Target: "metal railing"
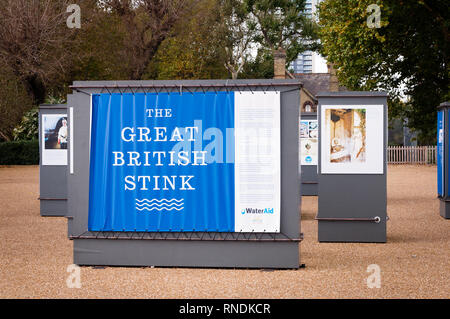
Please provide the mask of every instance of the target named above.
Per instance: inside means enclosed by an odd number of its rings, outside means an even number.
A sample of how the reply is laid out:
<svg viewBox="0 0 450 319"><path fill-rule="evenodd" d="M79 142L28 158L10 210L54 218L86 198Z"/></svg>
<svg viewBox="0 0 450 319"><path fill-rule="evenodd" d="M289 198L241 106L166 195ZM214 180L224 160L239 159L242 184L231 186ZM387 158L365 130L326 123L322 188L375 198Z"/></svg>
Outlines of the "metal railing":
<svg viewBox="0 0 450 319"><path fill-rule="evenodd" d="M387 159L389 164L436 164L436 146L389 146L387 152Z"/></svg>

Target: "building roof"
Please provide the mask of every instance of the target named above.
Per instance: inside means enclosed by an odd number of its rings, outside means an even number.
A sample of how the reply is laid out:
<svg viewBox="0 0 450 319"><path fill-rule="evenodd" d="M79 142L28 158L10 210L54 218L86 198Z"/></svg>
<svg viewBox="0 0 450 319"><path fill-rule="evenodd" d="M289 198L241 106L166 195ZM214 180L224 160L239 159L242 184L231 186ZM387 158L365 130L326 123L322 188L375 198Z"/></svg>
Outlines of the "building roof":
<svg viewBox="0 0 450 319"><path fill-rule="evenodd" d="M331 74L327 73L295 73L293 74L296 79L300 79L304 86L309 92L315 96L322 91L329 91L329 86L330 82Z"/></svg>

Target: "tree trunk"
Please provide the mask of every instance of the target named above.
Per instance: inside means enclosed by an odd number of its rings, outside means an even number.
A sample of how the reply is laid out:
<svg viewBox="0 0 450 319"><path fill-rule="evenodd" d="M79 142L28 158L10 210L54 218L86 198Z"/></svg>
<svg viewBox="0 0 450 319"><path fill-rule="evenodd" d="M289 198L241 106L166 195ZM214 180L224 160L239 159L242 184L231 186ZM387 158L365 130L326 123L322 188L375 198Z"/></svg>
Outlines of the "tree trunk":
<svg viewBox="0 0 450 319"><path fill-rule="evenodd" d="M23 82L26 90L28 94L32 99L35 105L39 105L45 102L46 94L46 89L45 85L42 80L38 75L34 74L28 76L24 78Z"/></svg>
<svg viewBox="0 0 450 319"><path fill-rule="evenodd" d="M158 37L152 40L146 47L142 49L137 47L135 47L136 52L142 52L133 57L138 61L135 61L135 65L130 74L131 80L141 80L146 71L148 66L152 60L155 56L162 42L164 41L165 37Z"/></svg>
<svg viewBox="0 0 450 319"><path fill-rule="evenodd" d="M4 140L9 142L10 140L11 142L11 138L5 134L1 131L0 132L0 137L4 139Z"/></svg>

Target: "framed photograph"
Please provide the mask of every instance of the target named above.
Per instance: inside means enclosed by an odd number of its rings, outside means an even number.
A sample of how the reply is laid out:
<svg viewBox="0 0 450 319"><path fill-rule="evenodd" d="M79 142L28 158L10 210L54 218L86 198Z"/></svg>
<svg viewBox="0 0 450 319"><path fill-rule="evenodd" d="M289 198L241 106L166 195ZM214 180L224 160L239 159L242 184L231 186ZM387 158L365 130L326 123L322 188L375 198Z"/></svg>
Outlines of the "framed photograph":
<svg viewBox="0 0 450 319"><path fill-rule="evenodd" d="M309 138L318 138L318 121L316 120L313 120L309 121Z"/></svg>
<svg viewBox="0 0 450 319"><path fill-rule="evenodd" d="M309 136L309 121L300 121L300 138L308 138Z"/></svg>
<svg viewBox="0 0 450 319"><path fill-rule="evenodd" d="M67 114L43 114L41 123L42 129L41 135L42 137L42 165L67 165L67 153L68 131Z"/></svg>
<svg viewBox="0 0 450 319"><path fill-rule="evenodd" d="M383 105L346 105L344 106L322 106L321 117L321 133L322 138L321 151L321 170L323 174L383 174L384 166L383 155L384 149L383 145L384 141Z"/></svg>

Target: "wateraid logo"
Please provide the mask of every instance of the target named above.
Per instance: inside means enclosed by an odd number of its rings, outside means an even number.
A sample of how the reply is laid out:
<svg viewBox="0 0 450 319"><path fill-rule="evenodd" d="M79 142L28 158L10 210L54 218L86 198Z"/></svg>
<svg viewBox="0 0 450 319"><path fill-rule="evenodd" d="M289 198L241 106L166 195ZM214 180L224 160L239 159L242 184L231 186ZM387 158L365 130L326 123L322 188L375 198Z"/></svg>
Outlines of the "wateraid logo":
<svg viewBox="0 0 450 319"><path fill-rule="evenodd" d="M312 161L312 160L311 156L307 156L305 159L307 163L313 162Z"/></svg>
<svg viewBox="0 0 450 319"><path fill-rule="evenodd" d="M274 212L274 208L266 208L262 209L254 208L246 208L241 211L241 214L273 214Z"/></svg>

